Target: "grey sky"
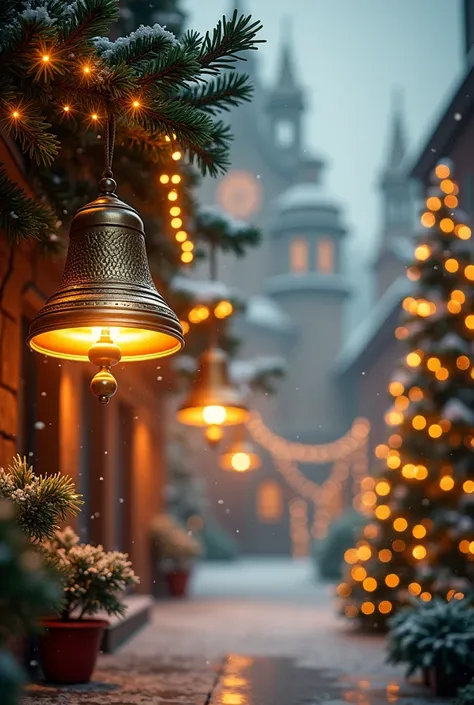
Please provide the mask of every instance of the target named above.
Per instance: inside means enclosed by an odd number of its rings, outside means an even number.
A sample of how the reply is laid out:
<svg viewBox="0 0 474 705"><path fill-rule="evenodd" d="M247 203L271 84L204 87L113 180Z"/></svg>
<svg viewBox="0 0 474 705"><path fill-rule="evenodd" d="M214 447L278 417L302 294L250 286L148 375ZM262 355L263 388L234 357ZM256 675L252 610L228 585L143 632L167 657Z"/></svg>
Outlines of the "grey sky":
<svg viewBox="0 0 474 705"><path fill-rule="evenodd" d="M331 164L326 176L331 191L346 207L347 221L354 236L366 252L373 240L378 222L378 206L375 184L386 151L388 123L393 87L403 88L407 130L410 148L414 150L422 143L427 130L450 94L450 89L462 65L461 4L459 0L241 0L233 3L229 0L187 0L183 4L190 14L189 26L201 31L211 28L223 13L230 14L231 6L238 4L263 22L267 43L259 51L260 74L267 82L274 79L284 16L291 18L295 60L302 84L307 88L309 101L306 129L308 147L326 157Z"/></svg>

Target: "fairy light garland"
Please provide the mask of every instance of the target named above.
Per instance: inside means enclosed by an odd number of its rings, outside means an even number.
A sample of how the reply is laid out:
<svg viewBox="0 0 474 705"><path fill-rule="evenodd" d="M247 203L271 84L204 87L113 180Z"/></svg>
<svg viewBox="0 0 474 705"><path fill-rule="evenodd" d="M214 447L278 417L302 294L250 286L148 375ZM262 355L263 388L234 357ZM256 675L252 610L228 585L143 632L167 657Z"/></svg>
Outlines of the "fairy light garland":
<svg viewBox="0 0 474 705"><path fill-rule="evenodd" d="M212 307L201 304L198 304L189 311L187 315L187 320L180 320L184 335L188 334L191 327L191 325L198 325L207 320L212 316L220 320L224 320L233 314L234 308L231 302L225 299L215 302Z"/></svg>

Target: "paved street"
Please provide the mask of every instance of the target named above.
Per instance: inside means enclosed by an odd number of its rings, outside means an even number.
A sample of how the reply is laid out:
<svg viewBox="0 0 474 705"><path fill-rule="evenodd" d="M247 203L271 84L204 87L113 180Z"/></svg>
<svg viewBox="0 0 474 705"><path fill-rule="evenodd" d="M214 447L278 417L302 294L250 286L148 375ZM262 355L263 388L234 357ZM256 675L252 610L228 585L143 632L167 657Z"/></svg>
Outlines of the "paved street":
<svg viewBox="0 0 474 705"><path fill-rule="evenodd" d="M195 576L192 597L186 601L162 602L156 606L152 625L143 630L116 655L102 657L95 684L69 691L35 690L24 705L45 705L60 703L66 705L185 705L297 705L328 704L384 705L389 702L404 705L429 705L443 701L426 697L426 690L405 683L402 671L386 666L383 637L357 635L341 620L334 616L329 587L314 583L311 564L277 560L268 560L200 567ZM216 678L225 662L224 677Z"/></svg>

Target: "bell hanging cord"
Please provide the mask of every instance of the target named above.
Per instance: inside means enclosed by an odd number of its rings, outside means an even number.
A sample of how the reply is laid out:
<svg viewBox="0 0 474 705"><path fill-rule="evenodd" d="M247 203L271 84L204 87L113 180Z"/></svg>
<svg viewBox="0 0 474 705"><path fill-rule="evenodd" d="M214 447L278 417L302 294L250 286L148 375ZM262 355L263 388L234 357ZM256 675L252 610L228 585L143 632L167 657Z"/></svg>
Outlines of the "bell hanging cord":
<svg viewBox="0 0 474 705"><path fill-rule="evenodd" d="M107 404L118 389L117 381L111 372L111 367L119 362L122 354L120 348L113 340L111 336L111 329L103 326L100 330L100 338L89 348L88 356L91 363L99 367L98 371L91 381L90 387L93 394L97 396L100 403ZM116 187L116 183L113 178L112 164L115 142L115 116L111 112L106 124L104 144L104 169L100 186L101 193L114 194Z"/></svg>

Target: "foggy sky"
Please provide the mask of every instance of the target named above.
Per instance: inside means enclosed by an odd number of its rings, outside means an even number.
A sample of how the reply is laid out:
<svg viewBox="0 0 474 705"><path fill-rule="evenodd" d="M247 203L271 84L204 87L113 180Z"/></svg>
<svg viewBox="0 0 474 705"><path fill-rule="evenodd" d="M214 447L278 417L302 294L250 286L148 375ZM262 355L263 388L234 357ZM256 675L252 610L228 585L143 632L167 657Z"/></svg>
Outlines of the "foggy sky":
<svg viewBox="0 0 474 705"><path fill-rule="evenodd" d="M189 12L188 26L201 31L210 29L223 13L227 14L237 4L264 23L263 37L268 41L258 52L260 74L265 81L272 81L275 76L279 46L283 31L282 20L290 16L292 23L285 22L285 31L291 23L295 60L301 82L307 88L309 105L305 126L308 149L327 158L330 164L325 176L331 192L345 207L346 219L351 231L352 246L361 245L366 253L371 250L378 223L376 180L386 152L388 125L393 87L403 88L407 131L410 149L415 153L435 117L448 99L462 65L461 0L239 0L184 0L183 5Z"/></svg>

